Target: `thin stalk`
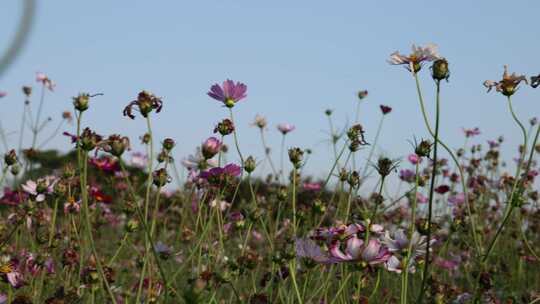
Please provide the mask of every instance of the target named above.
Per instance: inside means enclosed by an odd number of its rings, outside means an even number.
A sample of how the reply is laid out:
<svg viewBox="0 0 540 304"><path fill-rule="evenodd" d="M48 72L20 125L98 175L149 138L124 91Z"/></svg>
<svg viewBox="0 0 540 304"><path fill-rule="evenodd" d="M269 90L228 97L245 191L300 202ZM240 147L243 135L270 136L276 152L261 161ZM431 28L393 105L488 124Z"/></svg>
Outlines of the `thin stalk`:
<svg viewBox="0 0 540 304"><path fill-rule="evenodd" d="M468 192L468 188L466 183L465 176L463 169L453 151L439 138L438 138L437 142L444 148L451 157L455 164L459 172L460 176L460 181L463 191L467 214L470 220L470 224L476 251L478 255L481 255L481 249L476 232L477 231L476 226L475 220L473 216L470 204ZM428 131L433 138L435 135L428 120L423 98L418 77L417 73L414 73L415 82L421 110L425 125Z"/></svg>
<svg viewBox="0 0 540 304"><path fill-rule="evenodd" d="M435 179L437 171L438 154L439 134L440 112L440 80L436 80L436 103L435 126L434 140L433 151L433 162L431 179L430 186L428 209L427 228L427 239L425 259L424 264L423 275L418 303L422 303L425 287L428 277L429 273L430 255L430 247L432 231L432 222L433 204L435 183Z"/></svg>

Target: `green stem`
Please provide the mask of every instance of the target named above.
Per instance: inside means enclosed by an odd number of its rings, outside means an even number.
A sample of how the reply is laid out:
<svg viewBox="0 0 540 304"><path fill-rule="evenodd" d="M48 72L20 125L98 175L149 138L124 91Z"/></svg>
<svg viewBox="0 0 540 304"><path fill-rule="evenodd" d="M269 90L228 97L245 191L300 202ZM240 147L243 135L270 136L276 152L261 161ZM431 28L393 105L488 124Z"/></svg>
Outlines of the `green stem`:
<svg viewBox="0 0 540 304"><path fill-rule="evenodd" d="M439 134L440 112L440 80L436 80L436 104L435 125L433 157L433 163L431 177L430 187L428 208L427 231L427 239L425 259L424 264L423 275L418 303L422 303L426 283L429 275L430 253L430 247L432 231L432 220L433 204L435 183L435 179L437 172L438 152Z"/></svg>

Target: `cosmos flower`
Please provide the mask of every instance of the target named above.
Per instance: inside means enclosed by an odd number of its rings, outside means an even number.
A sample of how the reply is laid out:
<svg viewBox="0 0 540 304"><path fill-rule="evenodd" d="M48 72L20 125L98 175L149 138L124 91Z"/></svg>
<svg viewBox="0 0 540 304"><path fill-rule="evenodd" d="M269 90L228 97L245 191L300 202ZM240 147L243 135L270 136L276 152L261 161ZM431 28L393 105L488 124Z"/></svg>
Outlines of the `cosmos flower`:
<svg viewBox="0 0 540 304"><path fill-rule="evenodd" d="M35 197L35 202L40 202L44 201L47 195L53 193L54 186L57 180L54 176L48 176L38 179L37 181L29 180L24 184L22 186L23 190L27 193Z"/></svg>
<svg viewBox="0 0 540 304"><path fill-rule="evenodd" d="M93 157L89 159L89 163L97 169L104 172L109 173L114 173L120 169L117 160L111 157L101 157L99 158Z"/></svg>
<svg viewBox="0 0 540 304"><path fill-rule="evenodd" d="M286 123L282 123L278 125L277 128L283 135L285 135L290 132L294 130L295 130L295 126L291 124Z"/></svg>
<svg viewBox="0 0 540 304"><path fill-rule="evenodd" d="M244 84L239 82L235 82L229 79L228 79L223 82L222 86L215 84L211 86L210 90L207 94L214 99L222 102L227 107L231 108L239 101L247 97L246 92L248 87Z"/></svg>
<svg viewBox="0 0 540 304"><path fill-rule="evenodd" d="M295 248L297 257L312 259L314 261L320 263L332 263L328 255L322 251L321 247L313 241L309 239L297 239L295 243Z"/></svg>
<svg viewBox="0 0 540 304"><path fill-rule="evenodd" d="M391 257L391 253L386 247L382 245L380 241L374 238L370 238L367 244L355 235L346 240L344 250L342 250L340 246L341 244L338 240L331 244L329 250L331 262L363 262L369 265L375 265L384 263Z"/></svg>
<svg viewBox="0 0 540 304"><path fill-rule="evenodd" d="M389 114L392 110L393 109L389 106L384 105L380 105L380 108L383 115Z"/></svg>
<svg viewBox="0 0 540 304"><path fill-rule="evenodd" d="M53 91L56 85L48 76L41 72L37 72L36 75L36 81L42 83L45 87L51 91Z"/></svg>
<svg viewBox="0 0 540 304"><path fill-rule="evenodd" d="M477 127L476 127L472 129L467 129L463 128L463 131L466 137L468 138L476 136L481 134L480 129Z"/></svg>
<svg viewBox="0 0 540 304"><path fill-rule="evenodd" d="M17 205L24 201L26 197L26 193L22 192L15 191L8 187L5 187L3 196L0 199L0 205L16 206Z"/></svg>
<svg viewBox="0 0 540 304"><path fill-rule="evenodd" d="M402 263L396 264L396 260L407 257L409 248L411 248L410 257L410 261L408 267L408 272L414 273L416 269L415 266L416 259L424 256L427 249L427 240L426 236L421 235L415 230L410 241L408 237L403 229L398 229L392 235L387 230L381 241L393 255L392 260L387 263L388 270L399 273L404 269ZM437 240L432 239L430 244L432 244Z"/></svg>
<svg viewBox="0 0 540 304"><path fill-rule="evenodd" d="M407 158L410 163L414 165L421 163L422 159L422 158L418 156L419 155L412 153L414 154L409 154Z"/></svg>
<svg viewBox="0 0 540 304"><path fill-rule="evenodd" d="M210 137L203 142L201 146L201 152L205 159L209 159L213 158L216 154L218 154L222 146L222 144L220 140L214 137Z"/></svg>
<svg viewBox="0 0 540 304"><path fill-rule="evenodd" d="M509 74L507 65L504 66L504 71L502 80L498 81L486 80L483 85L488 89L488 93L494 87L498 93L499 92L504 95L509 97L515 93L518 89L519 83L523 81L523 82L527 83L527 78L523 75L518 75L515 73Z"/></svg>
<svg viewBox="0 0 540 304"><path fill-rule="evenodd" d="M441 58L438 53L438 46L434 44L429 44L424 47L418 47L413 44L412 47L412 51L410 55L402 55L397 51L391 54L388 63L395 65L404 65L410 72L417 73L421 68L423 63L429 61L433 61L437 59Z"/></svg>
<svg viewBox="0 0 540 304"><path fill-rule="evenodd" d="M321 184L316 182L304 182L302 185L305 190L315 191L319 191L321 188Z"/></svg>
<svg viewBox="0 0 540 304"><path fill-rule="evenodd" d="M81 200L77 201L72 197L70 197L64 204L64 213L67 214L71 214L69 213L75 214L80 212L81 204Z"/></svg>
<svg viewBox="0 0 540 304"><path fill-rule="evenodd" d="M161 98L157 97L153 94L147 91L141 91L138 95L136 100L131 101L123 110L123 115L133 119L136 117L132 114L134 106L138 108L137 109L145 119L151 111L154 110L158 113L161 111L163 104Z"/></svg>
<svg viewBox="0 0 540 304"><path fill-rule="evenodd" d="M199 174L199 178L203 179L211 184L218 185L224 184L228 182L234 178L240 175L242 171L241 167L235 164L229 164L223 167L217 167L204 171Z"/></svg>
<svg viewBox="0 0 540 304"><path fill-rule="evenodd" d="M148 157L147 155L140 152L135 152L133 153L132 154L131 160L130 162L131 166L141 169L145 169L148 165Z"/></svg>
<svg viewBox="0 0 540 304"><path fill-rule="evenodd" d="M451 195L448 197L448 201L450 204L455 206L463 204L465 201L465 195L462 193L460 193L455 195Z"/></svg>
<svg viewBox="0 0 540 304"><path fill-rule="evenodd" d="M266 118L258 114L255 116L254 123L253 121L252 125L256 126L261 129L263 129L267 126L267 122Z"/></svg>
<svg viewBox="0 0 540 304"><path fill-rule="evenodd" d="M7 92L5 91L0 91L0 98L2 98L6 96L7 96Z"/></svg>

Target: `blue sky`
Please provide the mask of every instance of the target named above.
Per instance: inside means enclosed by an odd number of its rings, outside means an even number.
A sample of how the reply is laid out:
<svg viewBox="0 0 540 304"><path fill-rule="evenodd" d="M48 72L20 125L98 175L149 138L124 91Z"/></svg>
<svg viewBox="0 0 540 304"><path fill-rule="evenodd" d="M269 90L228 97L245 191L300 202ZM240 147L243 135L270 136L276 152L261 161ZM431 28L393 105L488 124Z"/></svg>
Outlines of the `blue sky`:
<svg viewBox="0 0 540 304"><path fill-rule="evenodd" d="M391 105L395 110L386 118L379 151L396 158L410 152L409 139L426 136L419 111L412 77L404 69L386 64L389 53L397 50L408 52L412 43L438 43L441 54L449 60L452 73L449 83L443 86L442 109L442 135L454 148L463 145L462 127L480 127L483 133L476 141L481 142L503 134L511 144L518 144L519 132L511 120L503 96L486 93L481 83L487 79L499 80L505 63L514 71L528 75L540 73L540 40L537 16L540 6L538 1L415 1L409 2L393 1L108 1L39 1L37 20L29 42L21 55L0 81L0 90L8 91L9 96L1 100L3 108L0 118L9 131L17 131L22 105L21 84L34 84L35 71L43 71L58 83L56 91L47 95L45 114L57 119L62 111L71 107L71 97L80 92L103 92L105 96L94 99L85 119L87 124L102 134L123 133L135 139L144 132L144 122L140 118L133 121L121 116L122 109L142 88L151 91L164 99L164 111L153 118L158 138L171 137L178 141L177 160L191 153L197 144L210 135L214 124L227 115L226 110L205 95L210 85L228 78L248 84L248 98L235 108L241 146L245 153L263 157L257 130L249 125L257 113L266 116L270 124L269 142L278 150L280 137L275 128L276 123L289 122L298 126L288 139L289 145L314 148L314 154L307 170L320 175L330 166L329 147L324 143L327 127L324 109L334 109L335 124L342 126L354 116L357 90L369 89L369 96L361 109L361 121L367 132L368 141L373 138L380 115L378 104ZM0 4L0 38L4 47L12 36L20 13L20 0L2 0ZM540 114L540 91L524 87L514 98L517 113L524 120ZM421 75L427 103L433 103L434 87L426 68ZM68 148L67 139L59 137L51 146Z"/></svg>

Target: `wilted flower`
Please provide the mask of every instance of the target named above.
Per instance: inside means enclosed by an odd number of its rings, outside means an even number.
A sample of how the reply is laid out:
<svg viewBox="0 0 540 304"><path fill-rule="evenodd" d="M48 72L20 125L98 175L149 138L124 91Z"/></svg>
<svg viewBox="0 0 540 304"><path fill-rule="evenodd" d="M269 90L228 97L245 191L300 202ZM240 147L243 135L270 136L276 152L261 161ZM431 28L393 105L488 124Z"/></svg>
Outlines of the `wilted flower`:
<svg viewBox="0 0 540 304"><path fill-rule="evenodd" d="M129 150L130 148L130 142L128 137L119 135L118 134L114 134L109 136L106 140L103 140L100 144L100 148L106 152L110 153L115 156L119 157L123 154L125 150Z"/></svg>
<svg viewBox="0 0 540 304"><path fill-rule="evenodd" d="M383 115L385 115L391 112L392 110L393 109L389 106L384 105L380 105L380 108Z"/></svg>
<svg viewBox="0 0 540 304"><path fill-rule="evenodd" d="M134 106L137 106L138 110L145 119L151 111L155 109L157 114L161 111L163 103L162 100L151 93L147 91L141 91L138 95L136 100L132 101L125 107L123 111L123 115L133 119L136 117L132 113Z"/></svg>
<svg viewBox="0 0 540 304"><path fill-rule="evenodd" d="M235 128L233 121L232 121L229 119L223 119L222 121L218 123L213 132L216 133L218 133L224 136L228 135L234 132Z"/></svg>
<svg viewBox="0 0 540 304"><path fill-rule="evenodd" d="M291 124L287 123L280 123L282 124L278 124L277 129L284 135L285 135L290 132L294 130L295 130L295 126Z"/></svg>
<svg viewBox="0 0 540 304"><path fill-rule="evenodd" d="M80 137L80 144L82 149L87 151L91 151L92 150L101 143L102 138L103 137L98 134L87 127L83 131Z"/></svg>
<svg viewBox="0 0 540 304"><path fill-rule="evenodd" d="M41 82L45 87L51 91L53 91L56 85L48 76L43 73L39 72L37 72L36 75L36 80L37 82Z"/></svg>
<svg viewBox="0 0 540 304"><path fill-rule="evenodd" d="M288 153L290 162L291 162L296 169L300 168L303 157L304 151L301 149L297 147L296 147L288 149Z"/></svg>
<svg viewBox="0 0 540 304"><path fill-rule="evenodd" d="M417 73L421 69L423 62L429 61L433 61L440 58L438 54L438 49L437 45L433 44L429 44L424 47L418 47L413 44L412 47L412 53L407 56L403 55L396 51L390 55L389 63L395 65L407 65L405 66L410 72Z"/></svg>
<svg viewBox="0 0 540 304"><path fill-rule="evenodd" d="M66 214L75 213L79 213L80 211L81 205L81 201L76 201L73 197L69 197L67 201L64 204L64 213Z"/></svg>
<svg viewBox="0 0 540 304"><path fill-rule="evenodd" d="M246 97L247 86L245 84L238 82L234 83L234 81L228 79L224 81L222 86L215 84L211 87L209 92L207 94L214 99L223 102L226 107L232 108L236 102L241 100Z"/></svg>
<svg viewBox="0 0 540 304"><path fill-rule="evenodd" d="M258 114L255 117L253 124L253 125L259 127L257 128L264 129L267 125L267 123L266 118Z"/></svg>
<svg viewBox="0 0 540 304"><path fill-rule="evenodd" d="M486 80L483 85L488 89L488 93L494 87L498 93L499 92L508 97L514 94L518 89L519 83L523 81L527 83L526 77L522 75L518 75L515 73L509 74L507 65L504 66L504 71L502 80L495 82L497 81Z"/></svg>
<svg viewBox="0 0 540 304"><path fill-rule="evenodd" d="M368 96L368 91L366 90L362 90L357 93L357 98L358 96L359 100L362 100Z"/></svg>

